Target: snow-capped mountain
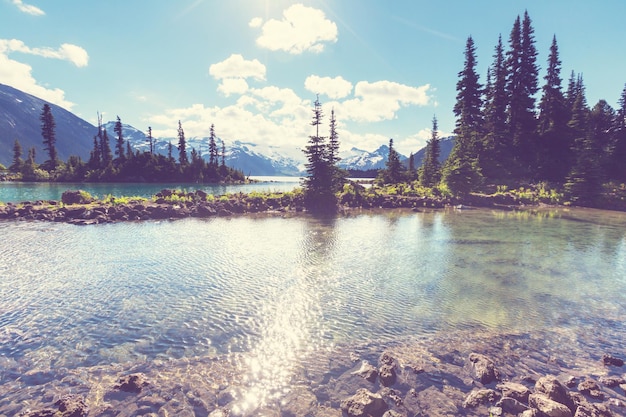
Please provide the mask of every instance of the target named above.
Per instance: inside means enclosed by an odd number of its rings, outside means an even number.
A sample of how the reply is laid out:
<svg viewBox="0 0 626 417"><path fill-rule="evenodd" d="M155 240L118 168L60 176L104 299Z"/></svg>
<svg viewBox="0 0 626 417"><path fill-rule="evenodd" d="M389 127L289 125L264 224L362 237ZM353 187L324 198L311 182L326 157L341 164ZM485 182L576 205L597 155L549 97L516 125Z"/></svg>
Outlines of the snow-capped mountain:
<svg viewBox="0 0 626 417"><path fill-rule="evenodd" d="M344 152L340 152L341 161L338 164L341 168L353 170L363 170L363 171L380 169L385 168L385 166L389 156L389 147L386 145L381 145L379 148L372 152L359 149L354 147L348 151ZM400 155L400 159L402 162L407 159L404 155Z"/></svg>
<svg viewBox="0 0 626 417"><path fill-rule="evenodd" d="M253 143L238 141L231 142L225 141L218 137L216 143L221 154L222 144L225 150L225 161L228 166L241 170L247 175L272 176L300 176L304 169L303 162L286 156L274 147L258 145ZM146 133L126 124L122 124L122 132L124 139L129 141L132 148L141 152L149 151L149 144ZM186 137L187 153L194 149L207 161L209 157L209 137ZM153 138L154 144L154 152L160 154L167 155L171 143L174 157L178 156L178 138ZM113 132L115 121L103 125L107 132ZM109 133L109 137L113 136Z"/></svg>
<svg viewBox="0 0 626 417"><path fill-rule="evenodd" d="M0 163L9 166L12 162L14 141L18 139L22 147L22 159L26 156L31 146L36 149L36 161L42 163L47 157L42 145L41 128L39 119L45 101L0 83ZM269 145L256 144L253 139L245 141L224 141L225 161L227 165L242 171L247 175L274 175L299 176L305 172L305 155L298 150L277 148ZM58 106L48 103L51 107L56 126L56 145L59 158L65 160L72 155L80 156L83 160L87 160L93 148L93 140L98 128ZM338 166L351 170L372 170L384 168L390 151L387 145L383 145L371 152L355 148L340 153L341 160ZM123 123L123 139L129 141L132 149L142 152L149 151L149 144L146 137L147 133ZM171 142L173 157L178 157L178 138L154 138L154 151L167 156ZM208 159L209 137L188 137L187 142L188 153L194 148L203 158ZM444 138L441 142L441 160L446 159L454 142L453 138ZM115 138L115 120L104 124L113 149ZM421 166L424 149L415 153L415 167ZM217 144L221 153L222 139L217 137ZM406 164L406 156L401 155L400 159Z"/></svg>

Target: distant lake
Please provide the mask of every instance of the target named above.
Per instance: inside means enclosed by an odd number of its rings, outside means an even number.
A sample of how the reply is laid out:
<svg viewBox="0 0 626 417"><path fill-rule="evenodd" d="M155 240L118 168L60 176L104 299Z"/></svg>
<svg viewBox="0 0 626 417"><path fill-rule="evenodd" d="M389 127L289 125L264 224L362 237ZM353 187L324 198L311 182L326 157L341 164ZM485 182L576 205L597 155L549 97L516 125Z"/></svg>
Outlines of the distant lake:
<svg viewBox="0 0 626 417"><path fill-rule="evenodd" d="M462 331L530 332L555 329L580 341L593 337L590 328L606 329L602 339L586 341L592 345L621 344L626 336L626 213L578 209L561 209L540 213L481 210L456 211L451 209L431 212L380 211L323 219L306 216L256 216L119 223L82 227L57 223L0 221L0 371L0 386L10 389L11 399L0 405L26 401L40 383L37 378L54 379L57 371L97 380L98 366L115 366L118 370L201 357L221 357L247 378L258 402L277 401L287 390L296 370L314 366L313 357L337 346L384 345L407 337Z"/></svg>
<svg viewBox="0 0 626 417"><path fill-rule="evenodd" d="M84 190L93 195L101 198L109 194L116 196L131 196L150 197L165 188L187 190L192 191L200 189L214 195L222 195L228 193L259 191L283 192L292 190L300 185L301 178L297 177L271 176L252 176L254 183L235 185L204 184L186 183L59 183L7 182L0 182L0 202L17 202L43 200L60 200L62 193L67 190Z"/></svg>

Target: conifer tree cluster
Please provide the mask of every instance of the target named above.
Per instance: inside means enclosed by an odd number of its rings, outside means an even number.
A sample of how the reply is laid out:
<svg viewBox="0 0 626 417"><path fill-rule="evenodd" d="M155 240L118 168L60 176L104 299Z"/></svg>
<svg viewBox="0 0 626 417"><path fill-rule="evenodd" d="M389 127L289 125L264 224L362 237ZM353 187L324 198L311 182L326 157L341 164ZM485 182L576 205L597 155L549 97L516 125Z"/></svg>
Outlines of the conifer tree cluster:
<svg viewBox="0 0 626 417"><path fill-rule="evenodd" d="M536 105L536 95L539 91L537 53L531 19L526 11L522 20L518 15L510 34L507 52L499 36L484 87L480 82L476 69L476 47L471 36L467 39L464 64L457 83L457 101L453 109L456 117L455 145L443 168L442 179L451 191L457 194L470 192L485 182L550 181L565 185L565 189L573 200L592 201L601 190L601 184L606 180L626 181L624 162L624 110L626 86L619 103L621 107L617 112L602 99L591 110L587 105L582 75L577 76L572 72L566 94L562 92L561 67L556 36L552 40L540 101Z"/></svg>
<svg viewBox="0 0 626 417"><path fill-rule="evenodd" d="M227 167L225 163L225 146L222 140L222 155L218 153L214 125L211 126L209 147L210 151L210 162L204 161L199 150L191 149L191 162L188 158L185 135L180 120L178 126L178 164L172 155L173 147L170 142L167 156L155 153L151 127L148 128L147 141L149 145L149 152L133 152L129 141L124 139L122 122L118 115L114 128L115 135L114 144L115 158L111 146L111 140L99 114L97 132L93 139L93 145L89 160L85 163L77 156L70 156L65 164L58 159L55 146L55 122L49 105L45 103L41 116L44 149L48 152L49 159L39 167L35 161L35 148L30 149L26 161L22 157L23 151L18 139L14 143L12 164L9 170L20 175L23 180L83 181L96 182L106 181L137 182L225 182L246 180L243 172ZM218 162L221 155L222 161L221 167Z"/></svg>
<svg viewBox="0 0 626 417"><path fill-rule="evenodd" d="M329 137L321 136L320 131L323 115L321 104L318 97L314 104L311 126L315 128L315 134L309 136L308 144L303 151L307 159L305 166L308 174L303 183L305 195L305 204L310 211L334 211L337 206L337 200L336 193L341 190L345 179L345 173L337 165L340 159L338 155L339 145L339 138L336 128L335 110L331 111L330 130Z"/></svg>

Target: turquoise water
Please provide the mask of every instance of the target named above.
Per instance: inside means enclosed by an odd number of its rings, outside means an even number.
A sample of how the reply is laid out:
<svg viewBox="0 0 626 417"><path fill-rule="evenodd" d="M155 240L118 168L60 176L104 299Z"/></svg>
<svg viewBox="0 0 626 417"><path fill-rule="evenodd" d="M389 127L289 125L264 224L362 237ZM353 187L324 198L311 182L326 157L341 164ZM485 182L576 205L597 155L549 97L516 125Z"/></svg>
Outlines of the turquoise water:
<svg viewBox="0 0 626 417"><path fill-rule="evenodd" d="M6 372L0 374L0 385L16 377L40 370L77 369L96 365L149 363L154 360L240 355L239 371L257 381L265 395L282 392L296 366L306 366L311 354L335 347L372 343L383 345L405 337L461 330L530 331L560 327L576 334L586 326L613 324L615 341L624 340L626 309L626 214L596 210L562 209L538 214L479 210L452 210L423 213L393 211L357 214L331 219L259 216L152 222L133 222L80 227L64 224L32 222L0 222L0 360Z"/></svg>
<svg viewBox="0 0 626 417"><path fill-rule="evenodd" d="M197 189L203 190L210 194L217 195L240 192L247 193L254 191L263 191L279 192L290 191L299 185L300 179L296 177L269 177L250 177L258 182L236 185L203 184L172 183L168 184L132 183L43 183L21 182L0 182L0 202L18 202L44 200L60 200L62 193L67 190L75 190L79 189L87 191L92 195L102 198L110 194L114 196L137 196L149 198L165 188L186 190L193 191Z"/></svg>

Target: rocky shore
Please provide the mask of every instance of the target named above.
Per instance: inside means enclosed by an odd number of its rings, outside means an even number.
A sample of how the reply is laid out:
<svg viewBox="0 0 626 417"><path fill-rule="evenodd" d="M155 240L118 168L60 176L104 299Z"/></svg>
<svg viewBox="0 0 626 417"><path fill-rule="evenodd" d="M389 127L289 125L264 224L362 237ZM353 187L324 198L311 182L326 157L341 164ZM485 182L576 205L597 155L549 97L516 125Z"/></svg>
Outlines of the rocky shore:
<svg viewBox="0 0 626 417"><path fill-rule="evenodd" d="M15 378L10 368L5 370L0 381L0 416L55 417L110 416L210 416L411 417L463 416L576 417L626 416L626 370L623 359L626 353L621 343L596 343L609 329L586 329L585 335L552 329L544 332L507 334L458 331L404 341L384 346L370 345L335 348L331 351L313 352L304 364L288 371L292 374L288 387L272 400L255 402L256 382L247 376L242 353L216 357L158 360L134 364L118 364L77 369L37 369Z"/></svg>
<svg viewBox="0 0 626 417"><path fill-rule="evenodd" d="M164 189L151 199L113 198L104 201L95 199L83 191L77 190L70 190L63 193L61 201L48 200L42 201L0 204L0 219L61 222L79 225L86 225L128 221L153 220L171 220L191 217L204 218L242 214L272 212L276 213L299 212L305 211L303 193L277 193L267 196L239 193L216 197L212 196L201 190L190 192ZM463 200L463 204L456 200L449 199L392 195L380 195L373 199L365 200L351 196L340 201L339 211L347 211L357 209L396 208L417 210L451 207L494 207L502 209L510 209L526 206L506 196L469 196Z"/></svg>

